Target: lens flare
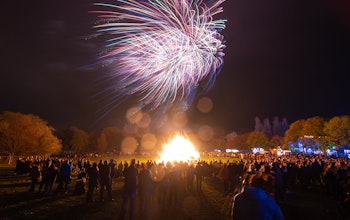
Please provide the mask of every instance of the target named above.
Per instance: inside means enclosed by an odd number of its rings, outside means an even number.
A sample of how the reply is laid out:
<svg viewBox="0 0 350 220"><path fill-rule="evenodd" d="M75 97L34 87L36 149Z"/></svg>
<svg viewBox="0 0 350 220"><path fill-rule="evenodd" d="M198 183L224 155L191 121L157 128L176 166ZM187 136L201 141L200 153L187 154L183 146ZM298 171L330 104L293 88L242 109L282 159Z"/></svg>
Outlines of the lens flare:
<svg viewBox="0 0 350 220"><path fill-rule="evenodd" d="M220 19L215 21L213 17L223 11L222 4L225 0L150 0L146 1L126 0L116 0L116 3L95 3L96 8L101 6L101 10L91 11L98 14L98 21L95 27L97 32L95 36L105 39L105 46L101 54L99 63L105 67L109 67L108 80L114 82L112 87L105 88L101 93L102 97L108 100L108 109L115 107L129 97L134 96L138 97L138 104L143 108L154 110L161 107L167 109L176 104L181 104L185 109L189 107L198 92L207 92L213 85L217 75L223 66L225 45L224 38L220 33L225 27L226 20Z"/></svg>

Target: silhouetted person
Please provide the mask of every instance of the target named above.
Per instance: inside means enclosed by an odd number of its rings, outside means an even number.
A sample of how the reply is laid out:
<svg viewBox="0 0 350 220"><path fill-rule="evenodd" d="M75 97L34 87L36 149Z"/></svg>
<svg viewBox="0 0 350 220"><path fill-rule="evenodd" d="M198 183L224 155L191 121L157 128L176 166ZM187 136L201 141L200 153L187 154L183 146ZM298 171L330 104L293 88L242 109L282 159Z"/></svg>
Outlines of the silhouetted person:
<svg viewBox="0 0 350 220"><path fill-rule="evenodd" d="M70 184L71 178L71 167L68 161L69 160L65 160L61 166L59 170L60 179L59 180L59 184L56 191L61 192L63 189L66 194L68 190L68 184Z"/></svg>
<svg viewBox="0 0 350 220"><path fill-rule="evenodd" d="M180 172L178 171L178 167L174 166L170 171L168 176L169 178L169 205L175 207L177 206L179 189L180 176Z"/></svg>
<svg viewBox="0 0 350 220"><path fill-rule="evenodd" d="M116 165L113 159L112 158L108 164L109 165L111 169L110 178L110 184L112 187L113 183L113 180L116 178L117 174Z"/></svg>
<svg viewBox="0 0 350 220"><path fill-rule="evenodd" d="M202 189L202 182L205 175L204 165L201 163L197 163L197 165L195 169L196 173L195 171L196 179L196 189L199 191L203 190Z"/></svg>
<svg viewBox="0 0 350 220"><path fill-rule="evenodd" d="M274 179L274 194L276 202L279 203L283 202L284 198L283 181L283 174L281 168L281 164L276 162L274 162L271 171L272 175L273 173Z"/></svg>
<svg viewBox="0 0 350 220"><path fill-rule="evenodd" d="M226 163L224 163L221 168L219 172L220 178L223 180L224 192L227 193L229 192L229 184L230 172L229 168Z"/></svg>
<svg viewBox="0 0 350 220"><path fill-rule="evenodd" d="M150 168L148 164L142 163L141 166L141 170L138 177L138 193L140 200L140 208L139 212L143 219L145 219L145 220L149 218L149 214L151 199L152 196L154 191L154 184L155 184L152 178Z"/></svg>
<svg viewBox="0 0 350 220"><path fill-rule="evenodd" d="M77 180L77 182L76 182L73 194L76 195L81 195L86 193L86 178L84 177L82 178Z"/></svg>
<svg viewBox="0 0 350 220"><path fill-rule="evenodd" d="M103 164L103 165L100 166L99 175L100 173L100 200L103 201L104 201L104 189L106 189L108 194L108 197L109 201L112 201L112 197L111 180L111 167L109 166L107 161L105 160Z"/></svg>
<svg viewBox="0 0 350 220"><path fill-rule="evenodd" d="M134 220L135 203L137 188L137 181L138 171L136 167L135 166L135 159L132 159L129 166L124 169L124 183L123 196L122 207L120 215L120 219L124 219L127 211L128 206L128 202L130 202L129 207L129 219Z"/></svg>
<svg viewBox="0 0 350 220"><path fill-rule="evenodd" d="M188 191L192 191L193 189L194 182L195 172L196 171L194 166L193 164L189 164L187 168L186 177L186 183L187 183L186 187Z"/></svg>
<svg viewBox="0 0 350 220"><path fill-rule="evenodd" d="M31 192L35 191L35 186L37 183L39 179L40 175L39 166L36 164L35 164L32 166L31 167L29 175L31 178L31 182L32 180L31 186L29 192Z"/></svg>
<svg viewBox="0 0 350 220"><path fill-rule="evenodd" d="M85 168L81 168L77 177L78 180L84 178L86 179L87 177L87 173Z"/></svg>
<svg viewBox="0 0 350 220"><path fill-rule="evenodd" d="M165 167L165 165L160 166L162 167L158 167L157 174L159 175L157 187L158 191L158 198L159 206L162 210L163 209L167 206L167 200L169 188L169 172L167 167Z"/></svg>
<svg viewBox="0 0 350 220"><path fill-rule="evenodd" d="M45 183L45 194L50 194L52 191L53 184L54 184L58 175L58 170L54 163L52 163L47 170L46 174Z"/></svg>
<svg viewBox="0 0 350 220"><path fill-rule="evenodd" d="M41 170L41 182L39 186L38 193L40 193L42 188L47 182L48 170L49 166L49 162L46 162L44 166Z"/></svg>
<svg viewBox="0 0 350 220"><path fill-rule="evenodd" d="M94 163L91 168L89 168L87 173L88 175L88 185L87 200L88 204L90 202L93 202L92 198L94 190L97 186L98 185L99 171L97 165L97 163Z"/></svg>

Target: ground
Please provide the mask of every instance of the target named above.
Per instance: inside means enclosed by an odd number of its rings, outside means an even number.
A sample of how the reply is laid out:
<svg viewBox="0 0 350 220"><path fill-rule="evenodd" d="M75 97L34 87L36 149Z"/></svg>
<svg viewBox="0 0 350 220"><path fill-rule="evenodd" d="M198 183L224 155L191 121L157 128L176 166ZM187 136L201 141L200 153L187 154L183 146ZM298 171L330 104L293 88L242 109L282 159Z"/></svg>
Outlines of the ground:
<svg viewBox="0 0 350 220"><path fill-rule="evenodd" d="M87 204L85 195L73 195L72 192L74 187L75 175L69 187L69 192L49 195L35 192L28 192L30 181L27 176L18 175L14 175L12 167L1 167L0 172L0 219L8 220L17 219L82 219L86 220L93 219L118 219L121 205L121 191L123 184L122 180L116 180L113 185L113 196L115 200L110 202L106 201L103 202L99 201L98 191L93 195L96 202ZM175 205L160 209L156 197L152 198L150 214L150 219L189 219L200 219L204 220L217 219L221 219L225 220L230 219L230 215L232 202L232 194L224 193L221 180L217 178L207 178L203 183L203 188L201 192L195 189L191 191L186 191L185 185L180 184L179 202ZM285 220L322 219L332 219L341 220L346 218L341 216L337 201L329 198L325 192L322 186L310 188L307 192L297 189L293 192L288 192L284 202L280 204ZM136 211L136 219L145 219L145 216L140 216L137 209L139 200L137 198Z"/></svg>

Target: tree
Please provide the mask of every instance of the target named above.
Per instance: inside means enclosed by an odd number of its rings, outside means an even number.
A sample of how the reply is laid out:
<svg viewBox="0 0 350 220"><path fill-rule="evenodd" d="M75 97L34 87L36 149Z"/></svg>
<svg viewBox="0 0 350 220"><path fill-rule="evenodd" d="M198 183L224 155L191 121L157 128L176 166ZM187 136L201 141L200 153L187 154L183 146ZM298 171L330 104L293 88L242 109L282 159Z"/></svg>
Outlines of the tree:
<svg viewBox="0 0 350 220"><path fill-rule="evenodd" d="M232 132L226 135L226 148L230 148L234 147L233 148L235 147L234 143L234 139L236 138L238 134L236 132Z"/></svg>
<svg viewBox="0 0 350 220"><path fill-rule="evenodd" d="M281 146L285 145L284 144L284 140L283 137L276 135L275 135L271 138L270 142L274 147Z"/></svg>
<svg viewBox="0 0 350 220"><path fill-rule="evenodd" d="M57 153L61 150L62 147L59 139L53 134L54 130L53 128L48 126L47 122L35 115L18 113L6 111L0 115L0 152L4 153L8 153L10 157L9 163L11 163L12 156L17 155L29 155L34 154L43 155Z"/></svg>
<svg viewBox="0 0 350 220"><path fill-rule="evenodd" d="M290 125L289 129L285 132L284 141L284 147L285 149L288 148L288 144L297 142L300 137L303 137L303 133L302 132L304 125L305 120L298 120L296 121Z"/></svg>
<svg viewBox="0 0 350 220"><path fill-rule="evenodd" d="M57 135L62 139L63 150L66 151L72 151L78 153L82 152L83 151L87 151L87 148L89 144L89 135L84 131L76 127L73 126L69 128L64 130Z"/></svg>
<svg viewBox="0 0 350 220"><path fill-rule="evenodd" d="M100 152L104 152L107 151L107 147L108 145L105 133L102 132L98 138L97 141L97 147L96 151Z"/></svg>
<svg viewBox="0 0 350 220"><path fill-rule="evenodd" d="M306 146L309 145L314 148L317 147L323 151L325 154L327 149L327 145L325 139L325 135L324 128L326 120L325 118L318 116L317 116L310 118L306 119L306 120L303 127L302 132L304 136L303 143L304 146L306 142Z"/></svg>
<svg viewBox="0 0 350 220"><path fill-rule="evenodd" d="M123 137L123 133L121 129L117 127L108 127L103 129L99 138L98 141L99 146L98 147L100 150L105 149L105 151L113 151L115 150L120 151L120 146L124 136Z"/></svg>
<svg viewBox="0 0 350 220"><path fill-rule="evenodd" d="M99 146L98 141L100 137L100 132L98 131L92 131L88 134L89 136L89 145L87 149L90 152L97 152L99 151L98 146Z"/></svg>
<svg viewBox="0 0 350 220"><path fill-rule="evenodd" d="M284 136L286 131L289 129L289 124L287 119L285 118L283 118L281 122L281 128L282 132L281 136Z"/></svg>
<svg viewBox="0 0 350 220"><path fill-rule="evenodd" d="M342 116L337 116L332 118L327 122L325 124L324 129L324 133L332 140L342 146L348 146L350 142L350 116L346 115Z"/></svg>
<svg viewBox="0 0 350 220"><path fill-rule="evenodd" d="M317 116L310 118L306 119L306 120L302 129L302 134L310 136L312 136L317 139L318 138L325 135L324 130L324 126L326 121L324 118L319 116Z"/></svg>
<svg viewBox="0 0 350 220"><path fill-rule="evenodd" d="M226 140L225 136L223 136L215 135L209 142L212 147L212 149L219 149L224 150L226 146Z"/></svg>
<svg viewBox="0 0 350 220"><path fill-rule="evenodd" d="M249 133L243 133L245 134L240 134L235 136L233 140L231 142L232 146L233 146L238 149L241 150L250 150L247 144L248 136L249 138Z"/></svg>
<svg viewBox="0 0 350 220"><path fill-rule="evenodd" d="M251 132L246 142L247 146L251 149L253 148L260 147L266 149L270 148L271 144L267 136L264 132Z"/></svg>
<svg viewBox="0 0 350 220"><path fill-rule="evenodd" d="M263 130L263 126L259 117L256 116L255 119L255 130L253 131L258 132L264 131Z"/></svg>
<svg viewBox="0 0 350 220"><path fill-rule="evenodd" d="M269 139L272 135L272 129L271 124L269 118L265 118L263 124L263 131L267 136Z"/></svg>

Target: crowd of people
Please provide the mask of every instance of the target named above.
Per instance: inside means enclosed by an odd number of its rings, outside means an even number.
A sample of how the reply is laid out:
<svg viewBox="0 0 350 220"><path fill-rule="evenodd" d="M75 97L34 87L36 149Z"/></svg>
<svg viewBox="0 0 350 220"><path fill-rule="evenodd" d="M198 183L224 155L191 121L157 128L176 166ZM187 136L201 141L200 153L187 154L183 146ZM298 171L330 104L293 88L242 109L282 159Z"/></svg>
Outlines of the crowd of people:
<svg viewBox="0 0 350 220"><path fill-rule="evenodd" d="M57 158L29 160L18 159L15 174L28 175L32 178L32 183L29 191L34 192L38 186L37 192L42 192L47 195L61 192L66 194L74 172L77 174L73 194L86 194L86 203L93 203L94 192L98 189L100 201L104 201L106 192L108 201L113 201L112 191L113 181L124 181L122 205L120 212L120 219L124 219L127 214L133 220L135 209L135 199L139 196L140 212L145 219L149 216L150 204L150 199L156 197L160 208L178 206L179 182L184 183L186 192L197 191L202 191L202 183L204 179L214 178L221 179L223 186L222 190L224 194L234 194L232 214L233 219L240 219L238 216L244 213L244 202L249 196L256 195L262 196L267 200L257 200L256 202L274 205L264 208L269 209L273 208L277 220L282 216L278 205L284 202L287 191L294 191L297 187L304 191L314 186L325 187L327 194L334 199L343 200L349 197L350 187L350 160L345 158L329 158L317 155L290 155L282 156L252 155L239 159L224 161L217 160L209 161L176 162L170 163L150 161L141 162L134 159L130 161L102 160L93 163L87 158L72 159L62 158ZM257 210L256 215L262 215ZM252 205L248 209L252 211ZM252 216L255 212L249 212Z"/></svg>
<svg viewBox="0 0 350 220"><path fill-rule="evenodd" d="M264 156L257 157L253 159L237 162L243 170L243 176L243 183L239 193L235 194L232 211L233 219L246 219L242 216L250 216L250 219L259 219L259 216L269 216L265 219L283 219L279 205L284 202L287 192L292 192L298 189L305 192L314 187L318 187L325 188L328 196L334 200L342 201L342 211L347 210L344 214L349 216L350 173L350 160L346 158L329 158L321 156L303 155L289 155L276 157ZM235 190L236 182L236 177L230 175L231 184ZM228 167L233 166L230 170L234 170L235 164L226 166ZM226 190L228 184L223 183ZM270 194L271 198L265 196ZM260 205L251 205L257 203Z"/></svg>

